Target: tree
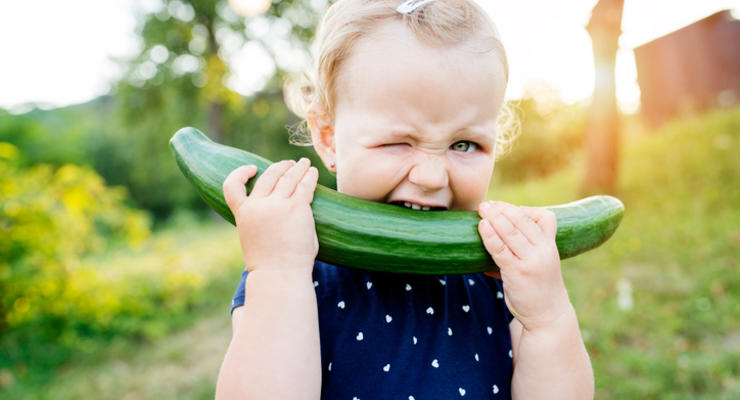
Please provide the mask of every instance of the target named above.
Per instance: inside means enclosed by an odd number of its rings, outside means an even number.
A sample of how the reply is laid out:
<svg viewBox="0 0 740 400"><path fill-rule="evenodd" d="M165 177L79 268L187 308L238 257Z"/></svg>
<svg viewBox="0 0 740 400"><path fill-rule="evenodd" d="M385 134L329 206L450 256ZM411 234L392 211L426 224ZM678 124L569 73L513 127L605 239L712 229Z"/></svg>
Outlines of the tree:
<svg viewBox="0 0 740 400"><path fill-rule="evenodd" d="M161 217L176 207L201 204L177 169L167 147L167 140L178 129L187 125L199 127L216 141L241 145L267 156L272 153L264 148L287 143L287 135L269 135L277 130L284 131L292 116L284 108L281 97L277 98L271 93L279 92L281 77L286 73L280 61L289 52L306 52L314 30L317 10L308 1L294 0L275 1L264 14L245 18L235 13L226 0L161 0L159 9L143 14L139 31L141 49L132 59L123 60L128 73L115 87L119 118L123 127L114 150L117 156L125 153L131 167L121 183L129 187L133 197L140 206L152 210ZM226 83L232 73L229 61L235 51L250 42L258 45L272 57L275 74L265 85L265 92L245 97L227 87ZM237 134L250 129L254 135L246 139ZM263 34L254 33L257 25L265 27ZM254 127L268 129L254 131Z"/></svg>
<svg viewBox="0 0 740 400"><path fill-rule="evenodd" d="M624 0L599 0L593 10L586 29L591 37L594 56L595 78L593 98L589 116L586 138L586 171L581 191L585 194L599 192L614 193L616 188L619 136L619 116L617 107L614 71L621 27L623 4Z"/></svg>

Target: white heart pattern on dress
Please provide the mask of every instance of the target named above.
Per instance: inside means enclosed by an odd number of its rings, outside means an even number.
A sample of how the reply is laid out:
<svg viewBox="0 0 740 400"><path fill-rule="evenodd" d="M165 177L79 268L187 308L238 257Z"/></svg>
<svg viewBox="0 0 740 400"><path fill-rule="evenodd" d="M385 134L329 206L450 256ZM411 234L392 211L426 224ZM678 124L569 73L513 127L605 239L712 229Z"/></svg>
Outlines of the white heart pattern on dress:
<svg viewBox="0 0 740 400"><path fill-rule="evenodd" d="M459 388L459 392L461 396L465 396L466 392L467 391L463 388Z"/></svg>
<svg viewBox="0 0 740 400"><path fill-rule="evenodd" d="M439 363L437 359L434 359L431 364L434 368L438 368L439 367Z"/></svg>
<svg viewBox="0 0 740 400"><path fill-rule="evenodd" d="M426 310L427 314L433 315L434 313L434 311L432 307L431 306Z"/></svg>
<svg viewBox="0 0 740 400"><path fill-rule="evenodd" d="M338 308L343 309L345 308L345 302L343 301L341 301L337 304Z"/></svg>
<svg viewBox="0 0 740 400"><path fill-rule="evenodd" d="M500 291L498 291L497 294L497 298L499 299L503 299L503 297L504 297L502 292Z"/></svg>
<svg viewBox="0 0 740 400"><path fill-rule="evenodd" d="M364 337L362 332L361 333L360 331L356 337L357 341L362 341Z"/></svg>
<svg viewBox="0 0 740 400"><path fill-rule="evenodd" d="M392 321L392 317L390 315L386 315L385 318L387 323L390 323Z"/></svg>
<svg viewBox="0 0 740 400"><path fill-rule="evenodd" d="M493 330L492 329L490 326L487 326L487 331L489 335L491 335Z"/></svg>
<svg viewBox="0 0 740 400"><path fill-rule="evenodd" d="M462 308L464 312L469 312L470 308L470 306L468 305L463 305Z"/></svg>
<svg viewBox="0 0 740 400"><path fill-rule="evenodd" d="M412 289L411 285L407 283L405 287L406 292L407 291L411 291Z"/></svg>
<svg viewBox="0 0 740 400"><path fill-rule="evenodd" d="M368 281L366 284L367 289L370 290L373 284L372 282Z"/></svg>
<svg viewBox="0 0 740 400"><path fill-rule="evenodd" d="M494 394L497 394L499 391L499 387L498 389L497 384L496 386L494 383L493 388L492 390Z"/></svg>
<svg viewBox="0 0 740 400"><path fill-rule="evenodd" d="M386 364L383 368L384 371L387 372L390 370L390 364Z"/></svg>

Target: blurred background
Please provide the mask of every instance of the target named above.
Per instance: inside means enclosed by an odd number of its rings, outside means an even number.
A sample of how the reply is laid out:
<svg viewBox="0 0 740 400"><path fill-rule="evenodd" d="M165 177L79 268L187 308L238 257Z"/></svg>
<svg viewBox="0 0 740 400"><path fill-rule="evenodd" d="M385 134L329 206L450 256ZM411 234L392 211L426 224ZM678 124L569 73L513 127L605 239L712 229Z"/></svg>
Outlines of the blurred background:
<svg viewBox="0 0 740 400"><path fill-rule="evenodd" d="M73 0L0 2L0 234L0 399L61 399L212 399L218 369L230 337L229 303L243 268L235 228L213 216L178 170L166 144L170 136L182 126L196 126L212 138L275 160L308 156L318 163L312 149L288 145L288 127L300 122L283 105L281 82L307 65L314 27L328 0ZM521 134L510 153L498 161L489 197L523 205L541 206L571 201L592 193L611 193L626 204L626 214L616 234L600 248L563 262L563 272L596 373L597 398L740 399L740 156L740 9L735 1L637 0L500 1L478 0L498 24L511 63L507 97L521 125ZM332 176L322 169L321 183L333 186Z"/></svg>

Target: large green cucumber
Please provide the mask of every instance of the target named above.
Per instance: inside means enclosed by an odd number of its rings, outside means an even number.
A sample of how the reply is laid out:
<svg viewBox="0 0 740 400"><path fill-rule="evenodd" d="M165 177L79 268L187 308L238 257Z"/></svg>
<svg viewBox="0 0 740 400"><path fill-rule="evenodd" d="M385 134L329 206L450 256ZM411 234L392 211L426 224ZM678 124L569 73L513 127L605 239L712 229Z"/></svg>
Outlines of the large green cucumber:
<svg viewBox="0 0 740 400"><path fill-rule="evenodd" d="M316 189L312 205L319 244L318 259L333 264L364 269L388 272L428 274L457 274L497 270L496 265L485 249L477 230L477 225L480 219L476 211L421 211L356 198L319 185ZM257 166L260 174L273 162L248 152L213 142L197 129L186 127L175 133L170 142L177 164L205 201L219 214L233 224L234 219L223 197L222 184L228 174L239 165L252 164ZM598 246L611 236L619 224L624 212L624 207L620 200L610 196L600 195L561 205L546 207L555 213L558 227L556 242L561 259L571 257ZM257 178L253 178L246 184L249 192Z"/></svg>

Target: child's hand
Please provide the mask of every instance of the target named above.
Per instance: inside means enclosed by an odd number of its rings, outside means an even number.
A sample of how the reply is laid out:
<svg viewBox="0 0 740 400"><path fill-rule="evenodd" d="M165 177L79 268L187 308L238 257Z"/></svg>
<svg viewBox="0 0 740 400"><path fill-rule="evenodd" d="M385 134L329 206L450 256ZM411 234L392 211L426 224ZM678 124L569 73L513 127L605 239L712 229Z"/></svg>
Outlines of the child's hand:
<svg viewBox="0 0 740 400"><path fill-rule="evenodd" d="M545 208L519 207L503 202L483 202L478 209L482 219L478 226L484 245L500 269L500 276L504 283L505 299L510 311L526 330L531 330L550 326L568 311L571 307L562 277L559 256L555 241L557 222L554 214ZM492 277L497 274L489 273Z"/></svg>
<svg viewBox="0 0 740 400"><path fill-rule="evenodd" d="M319 174L315 167L310 167L309 159L303 158L297 163L293 161L283 161L270 165L258 179L248 197L246 190L245 183L256 174L257 168L252 165L242 166L231 172L224 181L223 188L225 199L235 219L247 271L270 268L293 269L297 268L310 271L318 251L318 243L312 211L310 207Z"/></svg>

